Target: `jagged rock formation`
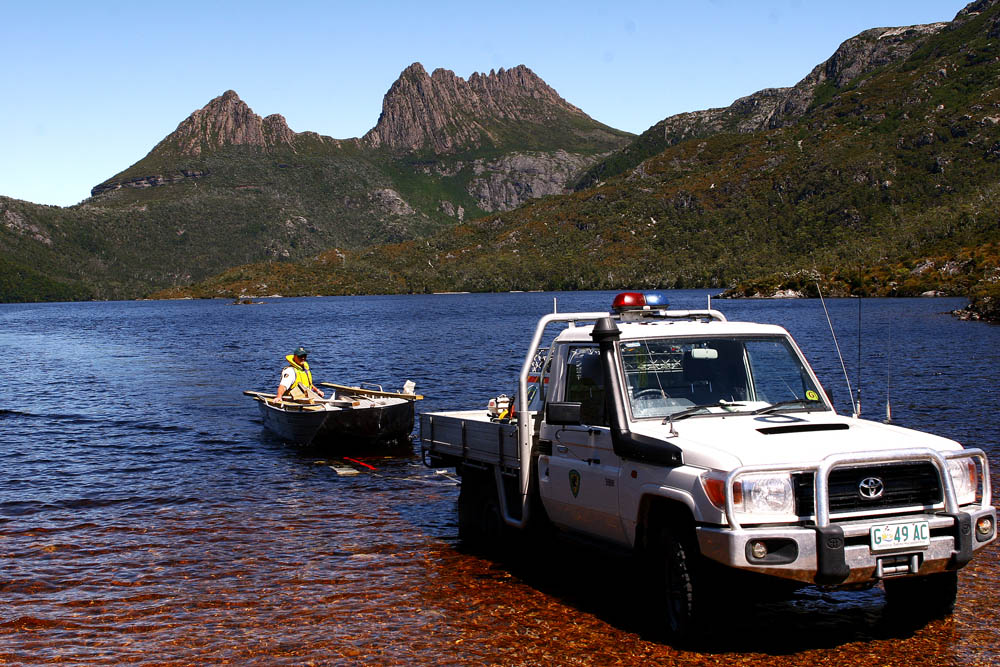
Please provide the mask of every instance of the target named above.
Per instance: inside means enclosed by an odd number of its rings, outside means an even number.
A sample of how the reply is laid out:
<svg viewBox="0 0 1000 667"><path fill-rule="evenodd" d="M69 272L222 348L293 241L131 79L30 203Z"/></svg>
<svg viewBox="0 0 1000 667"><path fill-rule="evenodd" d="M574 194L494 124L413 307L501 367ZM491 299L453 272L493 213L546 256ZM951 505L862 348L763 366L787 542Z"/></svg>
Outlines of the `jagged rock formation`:
<svg viewBox="0 0 1000 667"><path fill-rule="evenodd" d="M281 115L259 116L231 89L194 112L134 167L92 188L92 197L124 189L142 189L193 181L211 175L212 169L188 167L164 170L162 165L197 164L223 150L248 149L262 155L295 154L335 151L350 143L352 147L428 153L438 156L485 147L510 150L525 149L489 162L480 159L451 166L424 160L420 169L428 175L432 171L453 178L464 168L473 170L466 191L483 212L511 209L533 197L566 192L582 171L627 140L628 135L601 125L562 98L526 66L471 76L467 81L442 68L429 75L419 62L407 67L386 94L378 124L361 139L340 141L311 132L293 133ZM406 201L405 195L387 187L369 191L365 199L381 213L399 216L415 215L419 212ZM440 207L436 210L454 218L455 212ZM388 200L384 192L395 193Z"/></svg>
<svg viewBox="0 0 1000 667"><path fill-rule="evenodd" d="M249 148L262 154L277 152L297 152L298 146L304 143L318 143L338 147L344 143L312 132L296 133L289 128L283 116L275 113L264 118L258 115L230 89L195 112L178 125L177 129L158 143L147 156L146 161L152 156L157 164L167 162L174 164L182 160L196 160L218 151L236 147ZM210 175L209 169L179 168L174 170L151 174L132 175L123 179L121 174L92 188L91 197L123 188L146 188L174 184Z"/></svg>
<svg viewBox="0 0 1000 667"><path fill-rule="evenodd" d="M438 154L448 154L463 149L497 146L528 140L538 144L537 129L563 125L566 118L578 118L589 122L591 132L605 130L606 137L590 137L591 144L616 140L621 134L601 126L576 107L568 103L524 64L508 70L502 69L485 74L474 73L467 81L448 70L438 68L429 75L420 63L414 63L404 71L386 94L378 124L362 138L368 146L406 152L428 151Z"/></svg>
<svg viewBox="0 0 1000 667"><path fill-rule="evenodd" d="M154 151L171 149L184 156L200 156L202 152L229 146L249 146L261 149L282 145L294 147L295 135L281 115L275 114L263 118L253 112L247 104L241 100L234 91L230 90L212 100L203 108L193 113L179 125L177 129L158 144Z"/></svg>
<svg viewBox="0 0 1000 667"><path fill-rule="evenodd" d="M411 64L400 76L384 97L382 113L376 126L362 138L368 146L397 154L416 153L424 156L419 165L425 173L466 180L465 190L482 212L508 211L535 197L566 193L584 170L626 141L624 134L601 125L561 97L525 65L483 74L475 73L466 80L445 69L436 69L430 76L420 63ZM450 154L502 147L512 152L499 158L481 158L470 161L447 160ZM449 201L450 207L439 208L452 217L455 204Z"/></svg>

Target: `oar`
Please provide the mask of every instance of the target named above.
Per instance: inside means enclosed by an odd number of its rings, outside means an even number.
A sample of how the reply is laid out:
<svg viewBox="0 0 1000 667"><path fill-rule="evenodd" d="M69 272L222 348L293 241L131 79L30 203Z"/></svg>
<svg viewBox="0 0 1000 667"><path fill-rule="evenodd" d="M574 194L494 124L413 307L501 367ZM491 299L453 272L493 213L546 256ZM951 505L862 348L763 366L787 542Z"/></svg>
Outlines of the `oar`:
<svg viewBox="0 0 1000 667"><path fill-rule="evenodd" d="M254 391L248 390L244 390L242 394L255 397L271 398L271 399L275 398L276 394L269 394L261 392Z"/></svg>

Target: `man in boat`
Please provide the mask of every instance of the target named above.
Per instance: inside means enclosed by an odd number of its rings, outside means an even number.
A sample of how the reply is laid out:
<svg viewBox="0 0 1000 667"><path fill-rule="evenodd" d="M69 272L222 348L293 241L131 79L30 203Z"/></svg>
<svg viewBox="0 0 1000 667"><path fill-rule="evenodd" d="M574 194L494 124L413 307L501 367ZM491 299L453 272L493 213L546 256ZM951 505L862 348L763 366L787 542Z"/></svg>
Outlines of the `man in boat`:
<svg viewBox="0 0 1000 667"><path fill-rule="evenodd" d="M294 400L312 400L324 397L324 392L314 385L309 365L306 360L308 353L304 347L300 346L292 353L285 357L289 365L282 370L282 375L276 394L276 400L281 401L285 397Z"/></svg>

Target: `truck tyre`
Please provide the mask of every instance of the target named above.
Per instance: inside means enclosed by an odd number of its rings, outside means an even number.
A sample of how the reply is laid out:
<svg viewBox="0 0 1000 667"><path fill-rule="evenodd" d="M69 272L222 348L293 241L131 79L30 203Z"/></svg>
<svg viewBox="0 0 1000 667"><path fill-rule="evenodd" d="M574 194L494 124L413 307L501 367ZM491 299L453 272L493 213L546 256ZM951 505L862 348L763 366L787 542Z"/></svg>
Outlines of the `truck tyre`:
<svg viewBox="0 0 1000 667"><path fill-rule="evenodd" d="M492 548L502 544L506 525L501 514L492 475L470 475L463 477L458 502L459 528L459 540L473 547Z"/></svg>
<svg viewBox="0 0 1000 667"><path fill-rule="evenodd" d="M693 535L679 534L660 528L649 554L654 580L657 584L653 601L653 616L672 639L695 638L703 627L705 598L708 593L701 569L701 556Z"/></svg>
<svg viewBox="0 0 1000 667"><path fill-rule="evenodd" d="M953 612L957 594L957 572L943 572L924 576L889 579L883 581L888 610L894 615L923 620L939 619L949 615Z"/></svg>

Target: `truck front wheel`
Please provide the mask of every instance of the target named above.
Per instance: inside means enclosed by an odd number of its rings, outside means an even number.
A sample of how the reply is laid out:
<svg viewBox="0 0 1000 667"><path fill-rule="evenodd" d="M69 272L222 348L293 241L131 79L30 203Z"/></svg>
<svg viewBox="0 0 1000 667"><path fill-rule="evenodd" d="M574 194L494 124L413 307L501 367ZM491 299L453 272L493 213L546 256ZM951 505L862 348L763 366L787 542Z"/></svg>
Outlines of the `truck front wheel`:
<svg viewBox="0 0 1000 667"><path fill-rule="evenodd" d="M648 554L656 586L651 613L672 638L690 637L697 634L701 627L704 616L702 610L705 604L706 584L701 571L701 557L693 535L675 534L665 529L660 529Z"/></svg>
<svg viewBox="0 0 1000 667"><path fill-rule="evenodd" d="M894 579L887 579L883 581L888 610L892 613L909 617L917 617L921 620L942 618L952 613L957 595L957 572L944 572L929 575Z"/></svg>

